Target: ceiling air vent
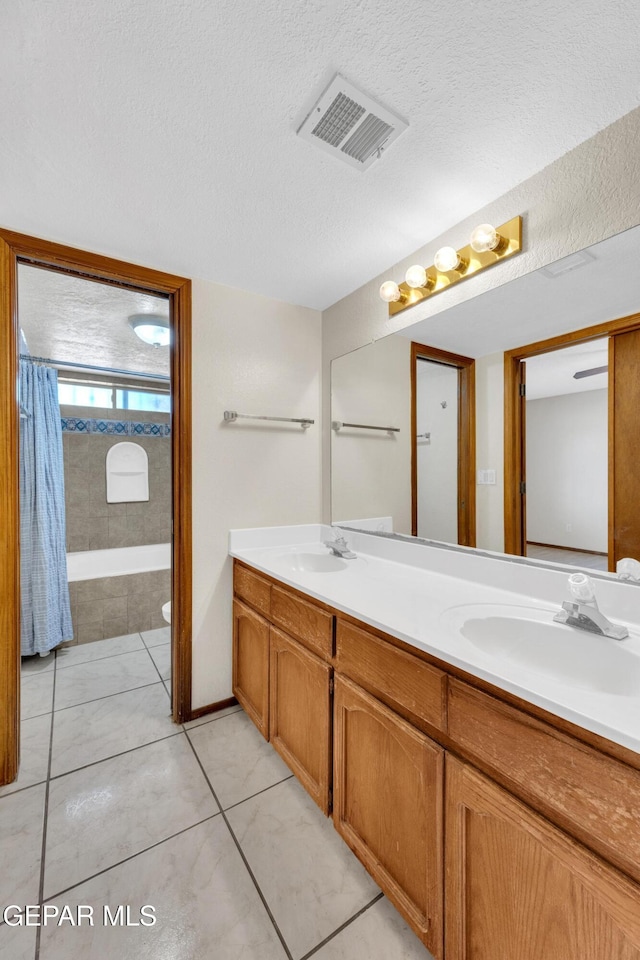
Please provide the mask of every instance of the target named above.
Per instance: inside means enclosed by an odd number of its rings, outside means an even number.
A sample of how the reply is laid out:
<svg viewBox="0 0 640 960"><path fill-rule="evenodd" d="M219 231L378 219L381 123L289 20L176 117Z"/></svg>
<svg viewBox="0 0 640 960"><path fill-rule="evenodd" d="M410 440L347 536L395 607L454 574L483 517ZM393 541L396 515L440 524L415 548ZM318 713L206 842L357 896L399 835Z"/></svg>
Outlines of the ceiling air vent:
<svg viewBox="0 0 640 960"><path fill-rule="evenodd" d="M297 132L299 136L359 170L366 170L408 126L404 121L362 93L340 75L336 76L314 106Z"/></svg>

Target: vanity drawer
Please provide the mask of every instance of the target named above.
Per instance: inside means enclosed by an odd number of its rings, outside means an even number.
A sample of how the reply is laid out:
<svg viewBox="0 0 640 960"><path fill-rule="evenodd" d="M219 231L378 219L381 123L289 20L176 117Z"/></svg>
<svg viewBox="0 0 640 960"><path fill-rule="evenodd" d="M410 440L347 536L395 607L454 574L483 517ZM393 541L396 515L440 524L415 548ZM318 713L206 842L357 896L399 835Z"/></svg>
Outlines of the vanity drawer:
<svg viewBox="0 0 640 960"><path fill-rule="evenodd" d="M234 593L251 606L268 617L270 612L271 583L234 561Z"/></svg>
<svg viewBox="0 0 640 960"><path fill-rule="evenodd" d="M333 654L333 615L312 603L304 600L284 589L274 585L271 594L271 621L325 659L330 659Z"/></svg>
<svg viewBox="0 0 640 960"><path fill-rule="evenodd" d="M450 679L448 717L450 739L485 770L507 784L512 791L584 843L636 879L640 881L640 772L560 732L554 728L457 680Z"/></svg>
<svg viewBox="0 0 640 960"><path fill-rule="evenodd" d="M444 731L447 727L446 714L447 676L443 671L367 632L338 618L336 634L336 670L346 675L421 728L426 724Z"/></svg>

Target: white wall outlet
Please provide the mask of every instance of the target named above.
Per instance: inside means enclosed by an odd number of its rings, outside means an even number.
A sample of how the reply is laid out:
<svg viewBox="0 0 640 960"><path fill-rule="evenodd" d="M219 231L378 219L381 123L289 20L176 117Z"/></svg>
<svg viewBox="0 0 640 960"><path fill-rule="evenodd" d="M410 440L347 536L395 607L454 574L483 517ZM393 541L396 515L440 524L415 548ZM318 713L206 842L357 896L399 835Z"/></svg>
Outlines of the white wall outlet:
<svg viewBox="0 0 640 960"><path fill-rule="evenodd" d="M566 523L565 526L565 531L570 533L571 531L572 533L572 524L570 523Z"/></svg>

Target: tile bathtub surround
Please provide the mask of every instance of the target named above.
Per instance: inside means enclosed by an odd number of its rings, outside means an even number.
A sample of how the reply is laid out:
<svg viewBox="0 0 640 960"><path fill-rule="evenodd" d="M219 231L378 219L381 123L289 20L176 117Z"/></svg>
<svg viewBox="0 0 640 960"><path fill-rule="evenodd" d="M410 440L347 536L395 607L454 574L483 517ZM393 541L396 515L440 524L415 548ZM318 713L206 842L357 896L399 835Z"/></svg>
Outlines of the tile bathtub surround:
<svg viewBox="0 0 640 960"><path fill-rule="evenodd" d="M285 767L237 706L181 727L168 720L169 702L151 657L168 644L168 634L155 630L128 654L133 638L125 637L96 646L101 656L75 665L64 664L65 649L51 658L52 665L46 672L55 683L55 710L38 718L46 744L45 720L54 724L46 774L40 748L30 756L27 751L38 741L23 734L23 765L45 781L0 796L0 894L6 903L38 903L39 885L57 906L91 905L95 912L95 926L44 926L36 939L34 928L0 926L0 954L12 960L66 960L71 957L103 958L116 955L123 960L167 956L177 960L297 960L305 954L328 960L432 960ZM156 682L141 689L114 691L113 661L143 654L155 672ZM79 669L93 670L93 694L99 699L71 707L60 707L58 681ZM113 908L128 903L134 922L142 905L154 905L157 922L153 927L102 926L103 905ZM46 673L29 675L30 661L25 660L26 682L43 682ZM221 813L216 798L233 805Z"/></svg>
<svg viewBox="0 0 640 960"><path fill-rule="evenodd" d="M100 410L100 423L106 424L104 432L87 433L76 430L63 432L63 446L68 552L169 542L171 533L171 444L167 437L148 436L136 432L131 436L125 431L120 434L107 432L110 423L139 421L142 415L137 411ZM106 503L105 459L110 447L124 438L134 440L144 448L149 459L149 501L132 503ZM65 406L61 408L62 418L70 422L95 420L96 409ZM144 413L144 419L149 425L149 430L169 427L168 414Z"/></svg>
<svg viewBox="0 0 640 960"><path fill-rule="evenodd" d="M162 606L171 597L171 571L167 569L120 576L78 581L70 584L71 611L74 630L74 643L83 644L128 634L150 631L166 626L162 613Z"/></svg>

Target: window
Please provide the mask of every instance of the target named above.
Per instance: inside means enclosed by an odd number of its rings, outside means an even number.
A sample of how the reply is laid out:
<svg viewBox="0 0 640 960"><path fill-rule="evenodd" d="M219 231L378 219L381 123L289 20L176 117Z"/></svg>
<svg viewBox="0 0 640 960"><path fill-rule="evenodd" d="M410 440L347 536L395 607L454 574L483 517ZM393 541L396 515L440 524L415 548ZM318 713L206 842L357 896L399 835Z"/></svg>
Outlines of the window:
<svg viewBox="0 0 640 960"><path fill-rule="evenodd" d="M112 394L113 390L109 386L100 387L93 385L87 385L58 381L58 397L60 405L69 405L89 407L112 408L113 404Z"/></svg>
<svg viewBox="0 0 640 960"><path fill-rule="evenodd" d="M166 393L149 392L140 390L116 389L116 409L161 412L170 412L170 396Z"/></svg>
<svg viewBox="0 0 640 960"><path fill-rule="evenodd" d="M148 389L137 384L131 387L102 381L71 380L66 378L58 380L58 397L60 405L66 405L107 409L170 413L170 395L167 389L152 387Z"/></svg>

